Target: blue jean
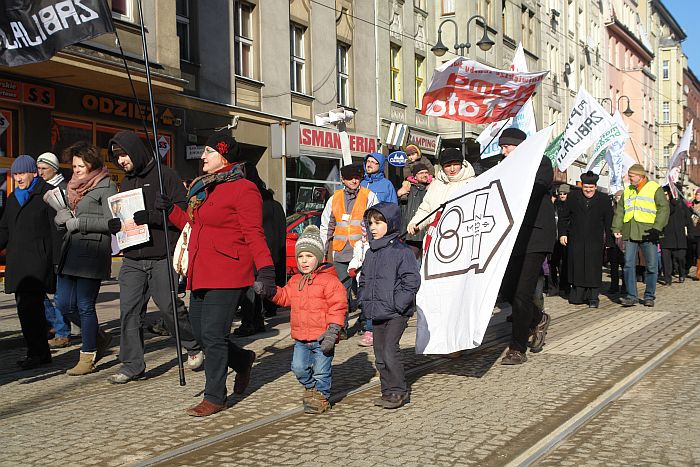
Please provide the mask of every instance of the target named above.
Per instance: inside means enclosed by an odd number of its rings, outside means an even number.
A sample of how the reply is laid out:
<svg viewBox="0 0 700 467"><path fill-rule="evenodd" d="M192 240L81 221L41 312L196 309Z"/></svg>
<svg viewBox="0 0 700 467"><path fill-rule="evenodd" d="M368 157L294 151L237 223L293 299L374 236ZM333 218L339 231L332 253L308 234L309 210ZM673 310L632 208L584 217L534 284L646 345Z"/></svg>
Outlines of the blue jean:
<svg viewBox="0 0 700 467"><path fill-rule="evenodd" d="M80 320L80 324L82 337L82 344L81 351L86 352L95 352L98 327L99 326L95 306L101 284L101 280L97 279L92 279L66 275L58 275L55 299L58 307L65 315L67 309L70 316L70 309L77 308Z"/></svg>
<svg viewBox="0 0 700 467"><path fill-rule="evenodd" d="M655 299L656 282L658 277L657 244L652 242L646 241L641 242L628 240L624 242L624 267L623 272L627 296L634 299L638 298L636 283L636 261L638 249L641 249L646 264L645 269L645 286L644 299Z"/></svg>
<svg viewBox="0 0 700 467"><path fill-rule="evenodd" d="M44 310L46 319L50 326L54 328L55 337L70 337L70 322L65 319L59 308L55 306L52 300L48 296L44 296Z"/></svg>
<svg viewBox="0 0 700 467"><path fill-rule="evenodd" d="M316 388L327 400L330 396L332 377L332 365L333 353L326 355L321 351L319 342L315 341L303 342L305 341L296 341L294 348L291 369L301 384L307 389Z"/></svg>

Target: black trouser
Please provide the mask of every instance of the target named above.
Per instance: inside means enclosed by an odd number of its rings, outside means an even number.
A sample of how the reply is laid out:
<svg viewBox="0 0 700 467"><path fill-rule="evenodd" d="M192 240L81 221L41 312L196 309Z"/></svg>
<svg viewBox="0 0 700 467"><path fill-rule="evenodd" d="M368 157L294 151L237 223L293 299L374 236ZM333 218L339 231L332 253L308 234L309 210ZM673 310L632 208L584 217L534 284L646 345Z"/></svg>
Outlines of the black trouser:
<svg viewBox="0 0 700 467"><path fill-rule="evenodd" d="M585 304L591 304L592 302L599 303L599 297L600 287L584 287L573 285L569 297L569 303L574 305Z"/></svg>
<svg viewBox="0 0 700 467"><path fill-rule="evenodd" d="M262 309L262 300L260 296L255 293L252 287L246 288L246 290L241 299L241 327L252 328L256 330L262 330L265 326Z"/></svg>
<svg viewBox="0 0 700 467"><path fill-rule="evenodd" d="M665 282L670 283L672 279L674 268L677 270L679 277L684 277L686 274L685 264L686 254L686 249L676 249L662 248L662 259L664 274L664 278Z"/></svg>
<svg viewBox="0 0 700 467"><path fill-rule="evenodd" d="M512 256L507 267L501 289L502 297L511 304L513 312L512 325L512 335L510 349L522 352L527 351L527 343L531 332L542 319L543 312L534 301L535 292L541 269L546 253L528 253L523 255Z"/></svg>
<svg viewBox="0 0 700 467"><path fill-rule="evenodd" d="M561 291L568 293L570 289L570 286L568 282L568 248L557 242L551 255L550 264L550 274L551 288L549 292L550 295L556 295Z"/></svg>
<svg viewBox="0 0 700 467"><path fill-rule="evenodd" d="M206 380L204 395L204 399L216 404L225 404L227 397L226 379L229 366L237 372L244 371L249 364L250 352L239 347L231 341L230 334L234 313L238 306L245 289L199 289L191 293L189 315L195 337L202 347L205 353L204 367Z"/></svg>
<svg viewBox="0 0 700 467"><path fill-rule="evenodd" d="M610 268L611 288L615 290L620 288L620 280L622 279L624 283L624 278L621 271L624 266L624 255L620 249L616 246L607 248L607 257L610 263Z"/></svg>
<svg viewBox="0 0 700 467"><path fill-rule="evenodd" d="M21 292L17 291L15 295L16 304L22 332L27 348L27 357L37 357L43 359L50 359L51 355L47 339L48 326L46 320L44 310L44 303L45 291L31 291Z"/></svg>
<svg viewBox="0 0 700 467"><path fill-rule="evenodd" d="M399 342L403 333L407 327L408 317L401 316L393 319L385 320L373 320L373 345L375 357L375 364L380 376L381 391L383 395L395 394L404 395L407 393L407 385L405 377L404 365L401 359Z"/></svg>

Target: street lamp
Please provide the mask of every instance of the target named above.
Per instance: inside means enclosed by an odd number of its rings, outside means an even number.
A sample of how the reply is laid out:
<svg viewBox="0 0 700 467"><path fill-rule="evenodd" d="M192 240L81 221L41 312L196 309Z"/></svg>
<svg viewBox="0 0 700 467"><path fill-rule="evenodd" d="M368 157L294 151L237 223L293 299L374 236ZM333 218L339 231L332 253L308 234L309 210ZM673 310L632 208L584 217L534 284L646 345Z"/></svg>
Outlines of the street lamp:
<svg viewBox="0 0 700 467"><path fill-rule="evenodd" d="M483 24L484 30L483 37L475 44L483 51L489 51L495 43L490 38L488 34L488 24L483 16L479 15L473 15L468 20L466 25L467 29L467 33L466 42L462 43L458 43L459 32L457 22L449 17L445 19L439 24L437 42L430 50L438 57L442 57L449 50L442 41L441 35L443 25L448 22L453 24L455 31L455 43L453 46L455 53L463 57L467 54L472 45L469 40L470 34L470 25L473 20L480 19ZM465 122L461 122L461 150L463 158L466 159L466 129Z"/></svg>
<svg viewBox="0 0 700 467"><path fill-rule="evenodd" d="M634 112L630 106L630 100L628 96L622 94L617 100L617 108L620 109L620 101L623 97L627 99L627 107L622 113L627 117L631 117ZM607 101L610 105L610 114L613 115L613 102L611 98L605 98L601 99L601 105Z"/></svg>

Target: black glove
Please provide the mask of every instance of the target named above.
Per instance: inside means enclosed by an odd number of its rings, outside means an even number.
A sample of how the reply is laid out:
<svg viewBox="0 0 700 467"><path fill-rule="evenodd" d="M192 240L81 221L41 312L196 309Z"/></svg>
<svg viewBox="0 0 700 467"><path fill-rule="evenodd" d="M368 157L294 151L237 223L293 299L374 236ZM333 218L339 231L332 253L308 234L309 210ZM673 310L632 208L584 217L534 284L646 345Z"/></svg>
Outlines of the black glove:
<svg viewBox="0 0 700 467"><path fill-rule="evenodd" d="M643 237L643 240L651 242L656 243L659 241L661 233L662 232L657 229L653 228L650 228Z"/></svg>
<svg viewBox="0 0 700 467"><path fill-rule="evenodd" d="M326 355L328 355L333 352L335 346L341 329L337 324L330 324L325 332L321 336L319 339L320 347L321 351Z"/></svg>
<svg viewBox="0 0 700 467"><path fill-rule="evenodd" d="M115 234L121 230L122 224L121 220L118 218L113 218L109 220L108 221L108 227L109 231L111 234Z"/></svg>
<svg viewBox="0 0 700 467"><path fill-rule="evenodd" d="M274 266L265 266L258 271L257 277L255 282L253 285L253 289L255 293L269 299L273 297L277 291L277 287L275 281L275 271Z"/></svg>
<svg viewBox="0 0 700 467"><path fill-rule="evenodd" d="M143 210L138 211L134 212L133 217L135 224L140 225L145 225L151 223L151 211Z"/></svg>
<svg viewBox="0 0 700 467"><path fill-rule="evenodd" d="M164 194L158 193L154 201L154 208L161 211L165 211L168 215L172 212L173 208L173 202L169 196Z"/></svg>

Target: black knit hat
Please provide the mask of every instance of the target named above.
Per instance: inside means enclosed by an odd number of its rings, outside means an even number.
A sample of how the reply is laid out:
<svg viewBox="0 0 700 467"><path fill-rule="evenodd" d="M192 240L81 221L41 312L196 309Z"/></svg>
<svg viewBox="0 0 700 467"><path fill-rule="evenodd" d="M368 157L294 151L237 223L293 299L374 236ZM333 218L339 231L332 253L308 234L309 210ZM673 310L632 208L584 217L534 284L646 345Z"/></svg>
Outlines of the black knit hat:
<svg viewBox="0 0 700 467"><path fill-rule="evenodd" d="M528 136L520 129L511 127L504 130L501 135L499 139L499 146L508 145L514 145L516 146L523 142Z"/></svg>
<svg viewBox="0 0 700 467"><path fill-rule="evenodd" d="M450 162L459 161L457 162L463 163L464 159L460 150L455 148L446 148L441 151L439 158L439 162L441 166L443 166Z"/></svg>
<svg viewBox="0 0 700 467"><path fill-rule="evenodd" d="M593 172L589 170L589 171L586 172L581 174L580 179L583 185L584 184L593 185L597 185L597 183L599 179L599 175L598 175Z"/></svg>
<svg viewBox="0 0 700 467"><path fill-rule="evenodd" d="M206 146L213 148L223 156L229 163L238 162L239 160L239 145L233 137L223 132L217 132L210 136L209 137L206 142Z"/></svg>
<svg viewBox="0 0 700 467"><path fill-rule="evenodd" d="M352 164L344 166L340 169L341 176L343 179L348 180L355 178L363 179L364 175L364 167L360 164Z"/></svg>
<svg viewBox="0 0 700 467"><path fill-rule="evenodd" d="M411 168L411 172L414 177L421 171L425 170L429 172L429 170L428 166L422 163L417 163Z"/></svg>

